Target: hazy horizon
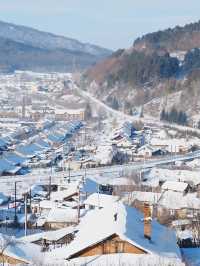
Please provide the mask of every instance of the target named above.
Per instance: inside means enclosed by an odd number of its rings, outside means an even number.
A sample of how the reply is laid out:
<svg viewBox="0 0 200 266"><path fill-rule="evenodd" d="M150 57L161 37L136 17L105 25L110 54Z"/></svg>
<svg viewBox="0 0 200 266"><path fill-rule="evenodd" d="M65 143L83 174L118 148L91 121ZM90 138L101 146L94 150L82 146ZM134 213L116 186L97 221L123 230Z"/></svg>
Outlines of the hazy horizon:
<svg viewBox="0 0 200 266"><path fill-rule="evenodd" d="M87 42L114 50L121 48L126 48L132 45L133 41L144 34L155 31L193 22L198 21L200 17L198 13L200 6L200 2L195 0L184 2L179 0L175 1L170 0L165 3L159 0L154 0L154 3L148 3L144 0L138 2L129 0L122 1L111 0L108 2L105 0L100 1L85 0L84 2L81 0L70 1L66 0L59 0L59 4L52 0L43 0L42 2L38 0L32 0L28 1L24 0L2 0L0 4L0 20L30 27L75 39L85 43Z"/></svg>

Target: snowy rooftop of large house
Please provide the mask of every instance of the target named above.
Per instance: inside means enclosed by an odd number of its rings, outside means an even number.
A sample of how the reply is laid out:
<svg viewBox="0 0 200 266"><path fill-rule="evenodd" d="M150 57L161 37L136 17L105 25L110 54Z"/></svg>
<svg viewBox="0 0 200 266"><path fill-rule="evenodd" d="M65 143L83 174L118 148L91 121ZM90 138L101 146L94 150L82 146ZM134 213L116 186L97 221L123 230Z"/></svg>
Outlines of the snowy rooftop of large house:
<svg viewBox="0 0 200 266"><path fill-rule="evenodd" d="M179 192L183 192L187 189L188 185L187 183L181 182L170 181L166 181L162 186L162 190L170 190Z"/></svg>
<svg viewBox="0 0 200 266"><path fill-rule="evenodd" d="M135 209L118 202L118 203L112 205L108 205L107 208L92 210L87 213L85 217L83 217L79 226L79 231L76 236L75 240L66 247L56 249L51 253L52 258L60 258L66 259L71 257L71 256L84 249L100 242L110 236L116 234L123 240L143 250L149 254L153 254L171 258L180 258L180 252L176 242L176 237L174 232L161 225L155 220L152 221L152 240L150 241L144 237L144 232L143 215ZM117 218L115 221L114 216L117 212Z"/></svg>
<svg viewBox="0 0 200 266"><path fill-rule="evenodd" d="M94 193L92 194L85 200L84 204L98 207L104 207L112 205L119 200L119 197L110 195L102 194L98 193Z"/></svg>

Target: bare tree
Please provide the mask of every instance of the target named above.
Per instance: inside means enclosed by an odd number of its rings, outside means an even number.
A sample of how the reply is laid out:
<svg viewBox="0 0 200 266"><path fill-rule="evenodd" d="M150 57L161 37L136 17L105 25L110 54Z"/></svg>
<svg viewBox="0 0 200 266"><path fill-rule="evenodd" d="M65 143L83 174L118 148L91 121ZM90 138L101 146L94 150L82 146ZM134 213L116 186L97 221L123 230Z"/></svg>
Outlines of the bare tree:
<svg viewBox="0 0 200 266"><path fill-rule="evenodd" d="M5 255L6 250L8 247L16 244L16 240L13 236L3 235L1 233L0 238L0 256L2 260L2 265L4 266L5 262L6 262Z"/></svg>

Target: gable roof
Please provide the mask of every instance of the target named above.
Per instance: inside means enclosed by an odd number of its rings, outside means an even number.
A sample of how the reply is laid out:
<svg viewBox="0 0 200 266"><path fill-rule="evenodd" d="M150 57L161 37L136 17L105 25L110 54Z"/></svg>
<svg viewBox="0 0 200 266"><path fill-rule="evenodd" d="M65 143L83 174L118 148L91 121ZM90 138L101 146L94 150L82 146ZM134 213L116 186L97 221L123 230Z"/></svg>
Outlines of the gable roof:
<svg viewBox="0 0 200 266"><path fill-rule="evenodd" d="M79 230L74 241L70 243L67 247L54 250L51 254L55 257L66 259L71 257L81 251L100 242L110 236L114 234L118 235L122 240L126 241L135 246L145 251L150 254L155 254L167 257L174 258L180 258L180 252L178 247L176 243L176 237L174 232L161 225L156 221L152 220L152 241L147 240L144 236L143 229L143 214L139 213L136 209L129 207L120 202L113 205L110 205L106 208L95 210L89 211L87 215L83 217L81 222L78 228ZM117 212L117 221L115 221L114 216Z"/></svg>
<svg viewBox="0 0 200 266"><path fill-rule="evenodd" d="M40 240L45 239L49 241L57 241L61 239L67 235L70 234L74 233L76 231L76 227L72 226L67 226L69 227L62 228L54 231L50 231L42 232L26 236L25 236L21 238L20 239L26 242L32 243Z"/></svg>

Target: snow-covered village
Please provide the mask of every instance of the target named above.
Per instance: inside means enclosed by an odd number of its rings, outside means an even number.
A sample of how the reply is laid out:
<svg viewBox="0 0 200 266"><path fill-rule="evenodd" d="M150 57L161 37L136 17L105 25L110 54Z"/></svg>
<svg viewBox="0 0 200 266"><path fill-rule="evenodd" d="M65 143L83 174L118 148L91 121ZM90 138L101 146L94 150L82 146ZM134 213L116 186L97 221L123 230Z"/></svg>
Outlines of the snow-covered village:
<svg viewBox="0 0 200 266"><path fill-rule="evenodd" d="M144 117L127 115L106 106L89 93L80 90L72 74L45 74L29 72L16 72L14 75L1 75L1 114L0 123L1 129L0 148L1 152L0 167L0 238L1 260L4 264L13 265L125 265L184 265L199 254L200 247L200 144L200 130L198 129L164 123L160 124ZM15 87L18 92L18 98L16 94ZM68 109L63 106L72 107Z"/></svg>
<svg viewBox="0 0 200 266"><path fill-rule="evenodd" d="M200 22L199 18L200 2L196 0L184 1L178 0L174 1L94 0L58 0L0 0L0 266L200 266Z"/></svg>

